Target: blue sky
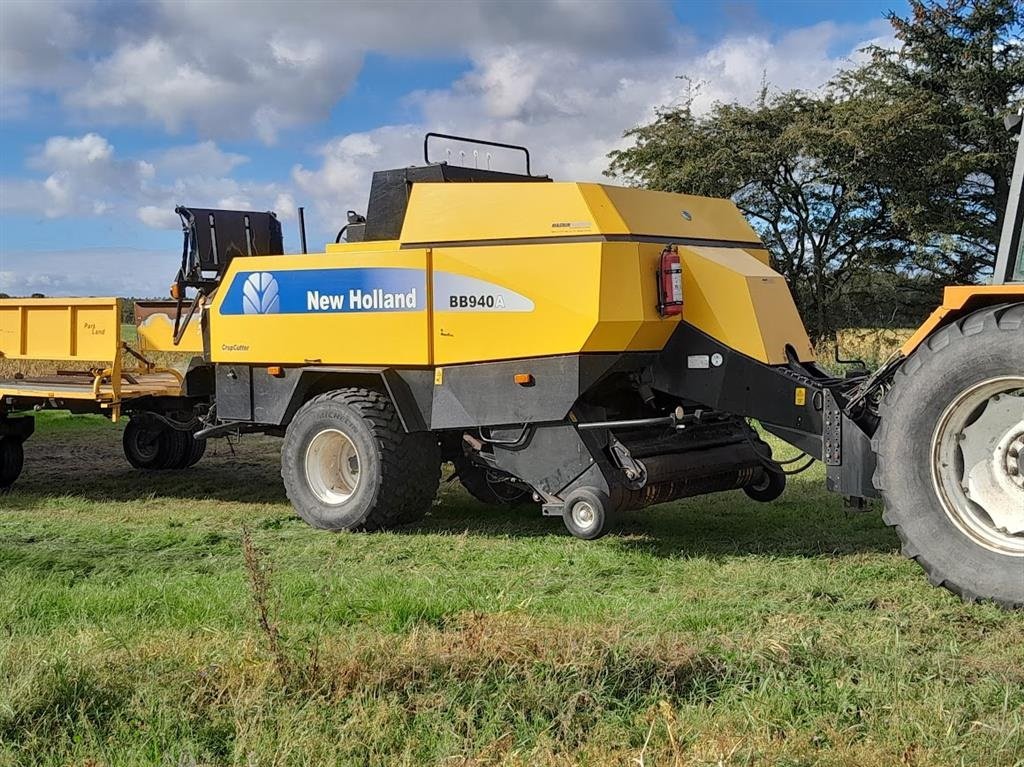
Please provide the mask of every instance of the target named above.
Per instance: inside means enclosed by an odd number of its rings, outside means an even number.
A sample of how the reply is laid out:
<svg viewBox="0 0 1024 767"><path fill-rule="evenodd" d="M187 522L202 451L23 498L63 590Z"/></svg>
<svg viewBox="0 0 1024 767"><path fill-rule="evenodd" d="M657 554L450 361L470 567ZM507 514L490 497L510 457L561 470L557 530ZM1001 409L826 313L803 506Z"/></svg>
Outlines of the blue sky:
<svg viewBox="0 0 1024 767"><path fill-rule="evenodd" d="M181 0L136 4L75 0L63 2L5 0L0 3L0 291L12 293L159 295L172 278L181 245L173 204L276 210L285 225L287 249L297 249L295 206L306 205L311 245L332 238L349 208L364 209L371 170L419 162L423 131L440 130L529 144L537 170L561 179L600 180L608 151L622 145L622 131L650 119L656 107L682 98L686 76L701 83L696 107L704 109L716 100L751 99L765 76L774 88L817 88L868 43L893 44L885 12L907 13L905 2L738 1L708 2L451 1L350 3L273 0L250 4L217 0Z"/></svg>

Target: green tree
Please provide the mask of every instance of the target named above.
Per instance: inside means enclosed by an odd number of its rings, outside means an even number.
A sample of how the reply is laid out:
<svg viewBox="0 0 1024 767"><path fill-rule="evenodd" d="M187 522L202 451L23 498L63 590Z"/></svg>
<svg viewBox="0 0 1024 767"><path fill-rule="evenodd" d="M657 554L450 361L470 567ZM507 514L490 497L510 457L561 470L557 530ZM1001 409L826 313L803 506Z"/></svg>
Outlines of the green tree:
<svg viewBox="0 0 1024 767"><path fill-rule="evenodd" d="M1021 108L1024 91L1024 9L1018 0L910 0L910 16L888 15L899 44L898 48L869 47L867 64L840 75L832 85L838 97L865 101L868 108L883 112L902 102L911 101L927 112L930 121L917 125L919 149L910 162L897 157L898 172L891 175L889 201L894 218L907 230L916 247L914 264L951 282L971 282L993 265L1003 213L1007 202L1015 148L1011 134L1004 128L1003 117ZM881 156L873 161L880 166L886 162Z"/></svg>
<svg viewBox="0 0 1024 767"><path fill-rule="evenodd" d="M993 262L1015 149L1001 119L1020 105L1024 82L1021 39L1022 7L1012 0L911 0L911 17L888 16L901 46L897 49L870 47L864 65L842 73L819 94L792 92L770 95L766 87L755 104L715 104L707 114L694 114L691 97L680 106L661 110L653 122L627 132L634 145L611 154L608 174L655 189L733 198L766 240L778 270L787 277L812 334L819 337L841 324L876 318L877 302L865 302L863 285L881 285L922 308L933 304L940 283L972 282Z"/></svg>
<svg viewBox="0 0 1024 767"><path fill-rule="evenodd" d="M888 207L888 190L871 159L888 150L905 157L918 151L915 127L927 117L916 102L906 101L878 114L857 100L788 92L770 97L765 90L755 105L716 104L707 115L695 115L690 98L677 108L662 111L653 123L628 131L635 145L612 153L608 174L660 190L732 198L767 242L777 269L788 279L813 336L821 337L846 320L834 310L857 272L873 268L894 269L907 259L906 233L896 228Z"/></svg>

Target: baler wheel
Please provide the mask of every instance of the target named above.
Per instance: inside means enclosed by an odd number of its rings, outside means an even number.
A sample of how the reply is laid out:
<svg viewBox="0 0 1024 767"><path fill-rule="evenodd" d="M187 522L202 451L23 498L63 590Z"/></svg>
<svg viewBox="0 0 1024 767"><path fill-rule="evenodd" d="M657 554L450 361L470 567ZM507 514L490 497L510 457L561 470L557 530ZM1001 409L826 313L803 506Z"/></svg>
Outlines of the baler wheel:
<svg viewBox="0 0 1024 767"><path fill-rule="evenodd" d="M586 540L592 540L602 537L610 530L612 513L610 500L602 493L590 487L582 487L570 492L564 500L563 513L563 521L566 527L575 537Z"/></svg>
<svg viewBox="0 0 1024 767"><path fill-rule="evenodd" d="M529 502L532 498L532 493L500 476L492 476L489 470L473 463L464 456L458 456L453 461L456 474L464 489L476 500L489 505L512 506ZM494 471L495 475L501 474Z"/></svg>
<svg viewBox="0 0 1024 767"><path fill-rule="evenodd" d="M288 497L299 516L314 527L332 530L377 530L420 519L430 508L440 481L440 449L436 438L429 432L406 433L391 400L381 391L359 388L346 388L325 393L312 399L300 408L286 430L282 452L282 476Z"/></svg>
<svg viewBox="0 0 1024 767"><path fill-rule="evenodd" d="M782 495L786 487L786 477L782 472L765 469L761 480L753 485L749 485L743 488L745 494L752 499L759 502L769 502L773 501Z"/></svg>
<svg viewBox="0 0 1024 767"><path fill-rule="evenodd" d="M21 474L24 462L24 454L21 440L8 437L0 438L0 492L7 492Z"/></svg>
<svg viewBox="0 0 1024 767"><path fill-rule="evenodd" d="M900 367L880 407L880 424L872 442L878 459L874 481L887 506L882 519L899 534L904 555L919 562L934 585L942 585L967 601L990 600L1008 608L1024 606L1024 482L1020 457L1024 449L1024 303L984 308L940 329L926 340Z"/></svg>

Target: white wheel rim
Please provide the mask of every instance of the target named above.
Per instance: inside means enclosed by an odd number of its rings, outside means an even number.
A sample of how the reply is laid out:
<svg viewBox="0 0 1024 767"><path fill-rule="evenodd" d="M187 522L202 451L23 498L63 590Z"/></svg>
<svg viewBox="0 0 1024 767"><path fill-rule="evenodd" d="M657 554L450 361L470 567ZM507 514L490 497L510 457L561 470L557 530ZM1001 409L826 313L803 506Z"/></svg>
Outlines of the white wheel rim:
<svg viewBox="0 0 1024 767"><path fill-rule="evenodd" d="M945 410L935 430L932 441L932 476L934 485L947 516L964 534L987 549L1010 556L1024 557L1024 478L1021 474L1024 445L1024 376L1005 376L981 382L960 393Z"/></svg>
<svg viewBox="0 0 1024 767"><path fill-rule="evenodd" d="M339 505L349 500L357 490L360 479L360 457L353 442L349 436L340 430L331 428L321 431L310 441L305 458L305 475L310 489L320 502L329 505Z"/></svg>
<svg viewBox="0 0 1024 767"><path fill-rule="evenodd" d="M581 529L587 530L596 524L597 515L593 505L586 501L578 501L573 506L571 510L571 514L574 524Z"/></svg>

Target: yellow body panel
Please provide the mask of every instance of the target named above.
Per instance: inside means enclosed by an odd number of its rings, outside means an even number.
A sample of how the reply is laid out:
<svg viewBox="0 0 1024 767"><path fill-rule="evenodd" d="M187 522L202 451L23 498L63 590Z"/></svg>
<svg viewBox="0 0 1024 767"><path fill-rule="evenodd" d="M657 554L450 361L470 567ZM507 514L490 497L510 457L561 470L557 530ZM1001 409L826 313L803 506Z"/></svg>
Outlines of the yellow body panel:
<svg viewBox="0 0 1024 767"><path fill-rule="evenodd" d="M629 243L569 242L562 243L433 248L434 292L439 300L434 313L434 364L445 365L470 362L592 352L657 350L664 346L677 319L663 320L658 315L654 273L660 248ZM531 310L469 311L445 306L444 278L450 274L467 276L497 289L512 291L532 303Z"/></svg>
<svg viewBox="0 0 1024 767"><path fill-rule="evenodd" d="M413 187L401 237L402 243L437 244L458 241L497 240L595 235L623 236L628 235L664 237L667 243L673 239L702 238L758 244L759 239L733 203L726 200L585 183L521 183L451 184L425 183Z"/></svg>
<svg viewBox="0 0 1024 767"><path fill-rule="evenodd" d="M813 361L814 353L784 278L745 250L728 248L691 247L679 249L683 271L684 319L720 342L754 359L772 364L785 364L785 345L792 346L802 361Z"/></svg>
<svg viewBox="0 0 1024 767"><path fill-rule="evenodd" d="M215 362L279 364L427 365L431 362L428 303L428 251L423 249L387 250L350 245L327 254L250 257L235 257L208 309L211 360ZM283 283L291 272L300 273L294 277L312 292L327 293L325 280L351 269L400 270L403 275L413 271L417 276L416 311L324 312L245 314L226 307L240 288L247 274L269 273Z"/></svg>
<svg viewBox="0 0 1024 767"><path fill-rule="evenodd" d="M704 238L713 240L752 243L761 242L759 237L733 203L729 200L596 184L579 184L583 192L593 208L607 204L618 214L614 217L609 216L601 231L610 234L648 235L671 238Z"/></svg>
<svg viewBox="0 0 1024 767"><path fill-rule="evenodd" d="M114 362L120 350L121 309L117 298L45 298L41 299L0 299L0 357L16 359Z"/></svg>
<svg viewBox="0 0 1024 767"><path fill-rule="evenodd" d="M326 254L347 253L365 253L371 251L392 251L400 248L401 243L397 241L385 241L371 241L352 244L346 242L326 244L325 249Z"/></svg>
<svg viewBox="0 0 1024 767"><path fill-rule="evenodd" d="M755 359L772 364L784 364L787 344L806 362L814 355L783 278L768 267L768 255L752 229L731 201L591 184L565 183L424 183L413 185L399 242L333 243L320 255L235 258L207 311L211 360L224 363L439 366L531 357L601 352L657 351L664 347L680 317L659 317L656 274L664 247L678 245L684 273L684 318L719 341ZM415 270L420 300L415 311L351 311L342 295L355 284L374 286L402 282L387 270ZM336 305L321 304L322 283L335 286Z"/></svg>
<svg viewBox="0 0 1024 767"><path fill-rule="evenodd" d="M944 301L900 348L900 353L907 357L936 329L945 323L948 317L956 315L973 305L983 305L993 303L1005 298L1011 300L1024 300L1024 284L1003 284L1001 285L964 286L953 286L944 288Z"/></svg>

